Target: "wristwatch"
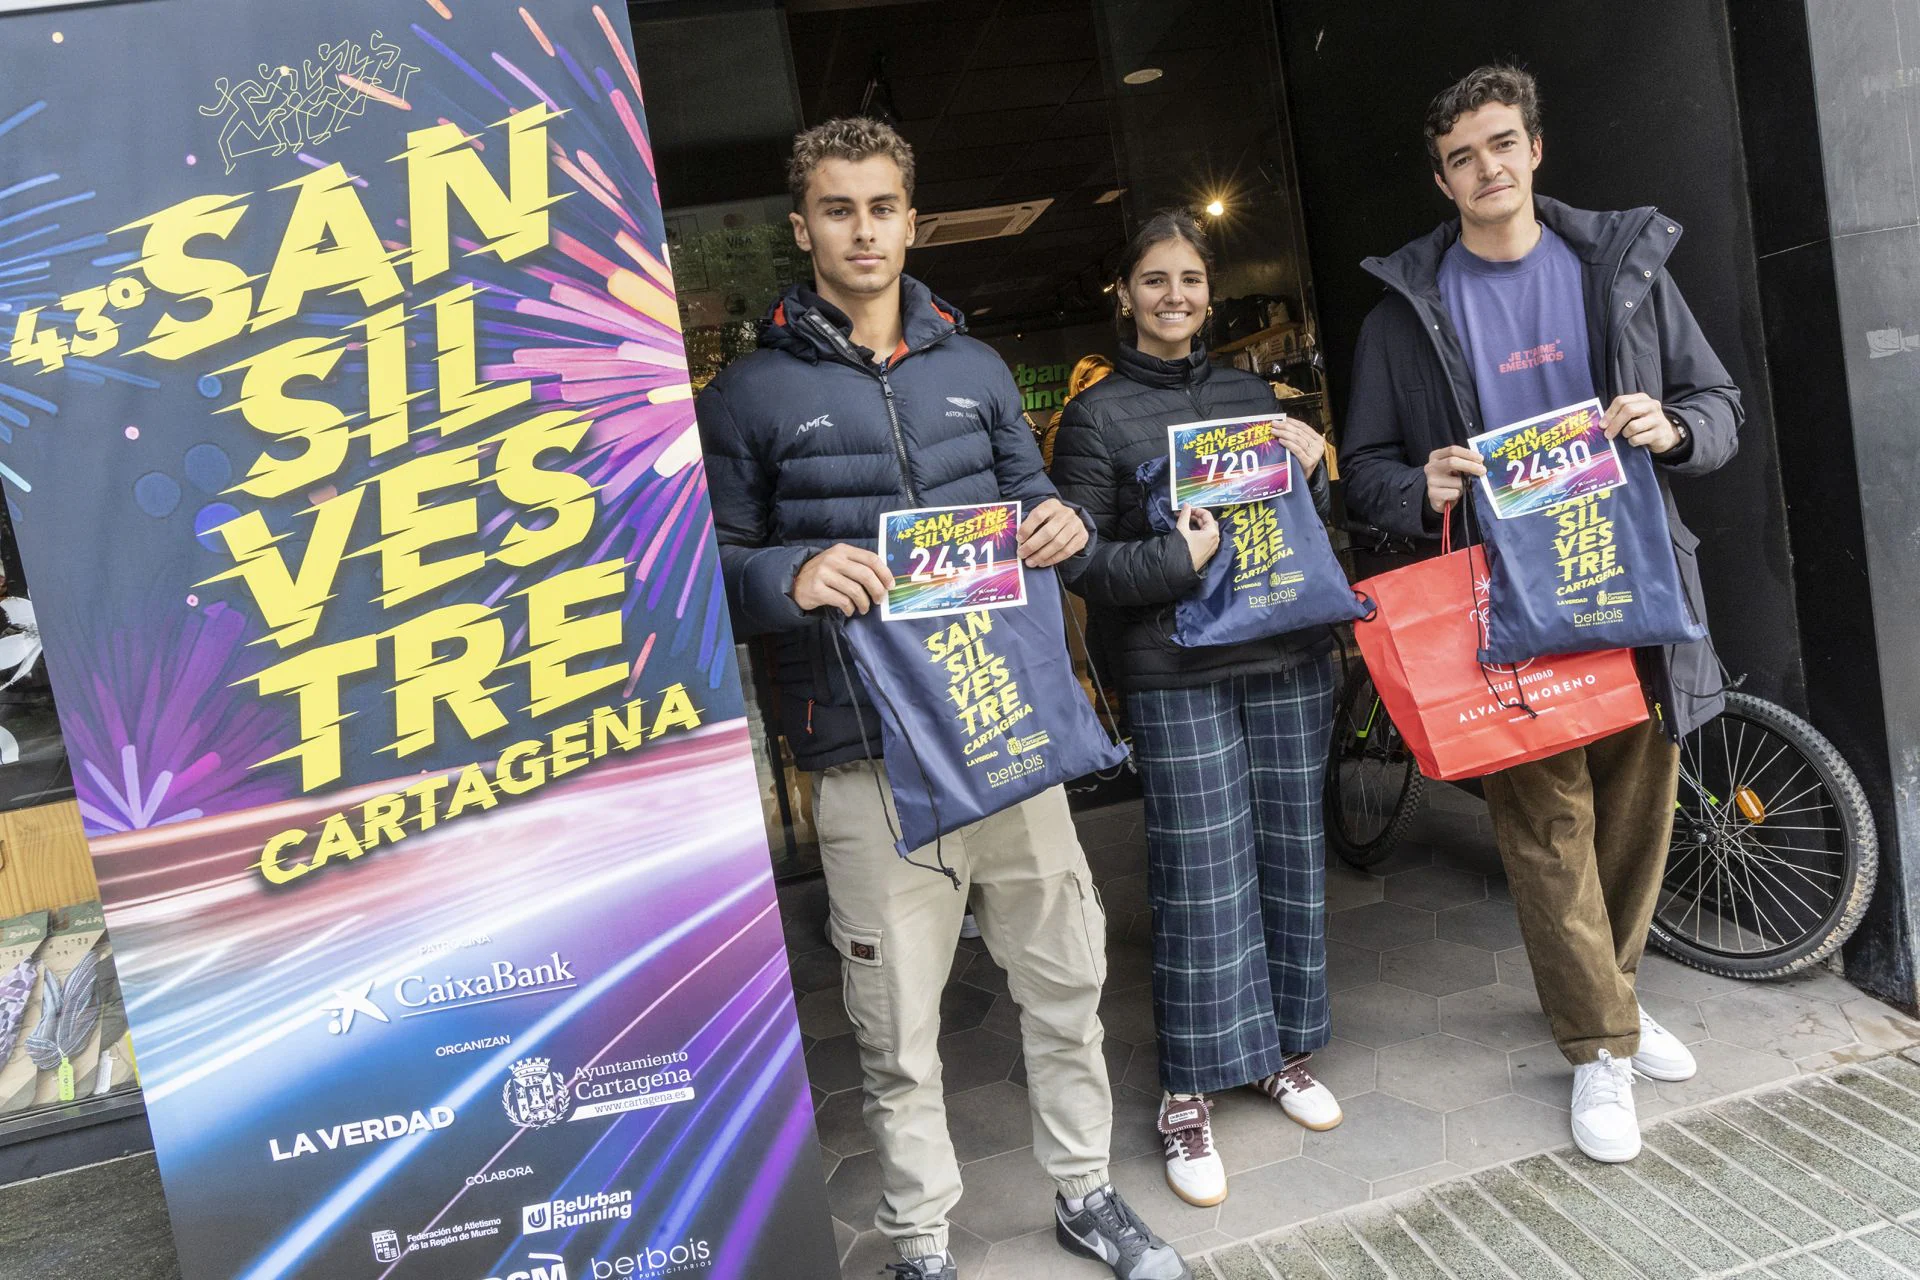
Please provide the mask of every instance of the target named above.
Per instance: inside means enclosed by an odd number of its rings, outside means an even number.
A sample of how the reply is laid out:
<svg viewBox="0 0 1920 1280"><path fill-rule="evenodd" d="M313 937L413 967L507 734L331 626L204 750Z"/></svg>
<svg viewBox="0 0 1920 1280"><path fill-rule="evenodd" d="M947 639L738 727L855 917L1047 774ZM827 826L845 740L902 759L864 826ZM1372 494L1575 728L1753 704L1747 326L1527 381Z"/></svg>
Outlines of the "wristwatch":
<svg viewBox="0 0 1920 1280"><path fill-rule="evenodd" d="M1670 453L1686 449L1691 443L1691 431L1684 419L1672 409L1662 409L1665 415L1675 428L1678 436L1678 442L1666 452Z"/></svg>

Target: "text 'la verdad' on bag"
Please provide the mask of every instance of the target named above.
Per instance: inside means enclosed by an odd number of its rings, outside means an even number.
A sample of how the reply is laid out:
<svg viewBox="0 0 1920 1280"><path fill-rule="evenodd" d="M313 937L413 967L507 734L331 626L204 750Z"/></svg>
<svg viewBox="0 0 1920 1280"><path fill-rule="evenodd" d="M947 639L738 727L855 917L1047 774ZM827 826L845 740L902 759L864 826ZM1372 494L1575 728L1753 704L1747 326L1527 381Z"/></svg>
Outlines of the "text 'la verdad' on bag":
<svg viewBox="0 0 1920 1280"><path fill-rule="evenodd" d="M1650 713L1630 649L1542 657L1500 667L1480 661L1485 634L1487 573L1481 548L1452 552L1356 583L1377 605L1374 617L1354 623L1355 638L1384 707L1426 776L1443 781L1476 777L1581 746L1646 721ZM1450 543L1450 512L1442 543Z"/></svg>
<svg viewBox="0 0 1920 1280"><path fill-rule="evenodd" d="M1053 569L1026 570L1024 605L884 621L878 609L831 624L851 654L882 721L882 752L899 826L895 850L905 858L947 834L1032 798L1050 787L1123 763L1128 751L1108 737L1075 676L1066 644L1061 589Z"/></svg>

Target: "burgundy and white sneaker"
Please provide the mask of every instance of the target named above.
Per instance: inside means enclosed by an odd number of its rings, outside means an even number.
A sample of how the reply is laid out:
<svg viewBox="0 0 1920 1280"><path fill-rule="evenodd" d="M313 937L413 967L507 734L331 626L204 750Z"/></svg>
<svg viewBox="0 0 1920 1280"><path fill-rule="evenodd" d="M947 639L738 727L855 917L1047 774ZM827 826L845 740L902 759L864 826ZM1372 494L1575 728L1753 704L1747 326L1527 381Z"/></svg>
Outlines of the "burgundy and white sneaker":
<svg viewBox="0 0 1920 1280"><path fill-rule="evenodd" d="M1306 1066L1311 1054L1297 1054L1289 1057L1283 1070L1258 1081L1255 1087L1279 1103L1285 1115L1309 1130L1326 1131L1338 1126L1343 1120L1343 1112L1332 1092L1309 1072Z"/></svg>
<svg viewBox="0 0 1920 1280"><path fill-rule="evenodd" d="M1210 1104L1203 1095L1176 1095L1164 1093L1157 1128L1163 1139L1168 1186L1183 1200L1198 1207L1210 1207L1222 1203L1228 1194L1223 1163L1214 1145L1210 1122Z"/></svg>

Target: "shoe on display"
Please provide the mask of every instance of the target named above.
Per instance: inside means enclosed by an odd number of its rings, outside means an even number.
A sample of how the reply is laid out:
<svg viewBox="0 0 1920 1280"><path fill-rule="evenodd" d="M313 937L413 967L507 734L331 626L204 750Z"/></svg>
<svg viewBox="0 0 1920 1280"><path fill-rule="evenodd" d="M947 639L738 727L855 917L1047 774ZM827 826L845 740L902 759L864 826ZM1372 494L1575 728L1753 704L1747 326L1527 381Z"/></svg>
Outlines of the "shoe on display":
<svg viewBox="0 0 1920 1280"><path fill-rule="evenodd" d="M1157 1126L1163 1142L1168 1186L1184 1201L1198 1207L1210 1207L1220 1204L1228 1195L1223 1162L1214 1145L1210 1122L1210 1104L1203 1095L1176 1095L1164 1093Z"/></svg>
<svg viewBox="0 0 1920 1280"><path fill-rule="evenodd" d="M1675 1036L1641 1008L1639 1012L1640 1039L1638 1051L1632 1056L1631 1065L1639 1074L1658 1081L1677 1082L1689 1080L1697 1073L1697 1063L1691 1051Z"/></svg>
<svg viewBox="0 0 1920 1280"><path fill-rule="evenodd" d="M1095 1259L1109 1266L1117 1280L1192 1280L1192 1273L1176 1250L1152 1232L1110 1184L1085 1197L1079 1210L1072 1209L1064 1197L1056 1196L1056 1240L1068 1252Z"/></svg>
<svg viewBox="0 0 1920 1280"><path fill-rule="evenodd" d="M964 915L959 936L963 939L978 939L982 936L973 912L969 911Z"/></svg>
<svg viewBox="0 0 1920 1280"><path fill-rule="evenodd" d="M1326 1131L1338 1126L1343 1120L1343 1111L1329 1088L1312 1075L1306 1065L1311 1055L1299 1054L1289 1057L1283 1070L1258 1081L1255 1087L1279 1103L1285 1115L1309 1130Z"/></svg>
<svg viewBox="0 0 1920 1280"><path fill-rule="evenodd" d="M885 1268L898 1280L956 1280L958 1274L955 1262L949 1252L901 1260L890 1264Z"/></svg>
<svg viewBox="0 0 1920 1280"><path fill-rule="evenodd" d="M1629 1061L1619 1060L1603 1049L1596 1061L1576 1066L1571 1103L1571 1130L1576 1145L1588 1157L1598 1162L1614 1163L1632 1160L1641 1152L1641 1137L1633 1094L1633 1066Z"/></svg>

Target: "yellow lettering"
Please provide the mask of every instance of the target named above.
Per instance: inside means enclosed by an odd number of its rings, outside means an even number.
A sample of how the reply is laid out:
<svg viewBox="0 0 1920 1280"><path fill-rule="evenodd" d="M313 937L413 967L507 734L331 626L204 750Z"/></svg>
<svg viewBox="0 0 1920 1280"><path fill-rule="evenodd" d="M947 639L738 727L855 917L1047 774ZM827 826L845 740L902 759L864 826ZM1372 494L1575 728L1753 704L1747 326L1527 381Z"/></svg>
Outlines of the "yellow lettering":
<svg viewBox="0 0 1920 1280"><path fill-rule="evenodd" d="M322 606L333 597L333 585L365 491L354 488L309 509L315 520L297 573L289 573L284 554L276 547L290 535L273 535L260 512L250 511L215 528L237 566L197 585L206 585L238 577L244 582L270 629L267 637L284 648L311 640L322 614Z"/></svg>
<svg viewBox="0 0 1920 1280"><path fill-rule="evenodd" d="M690 729L699 727L701 718L688 693L682 684L677 683L662 690L660 707L650 731L650 738L657 738L674 729Z"/></svg>
<svg viewBox="0 0 1920 1280"><path fill-rule="evenodd" d="M499 757L494 784L500 791L510 795L524 794L542 786L547 778L542 743L536 740L525 740L511 745ZM523 769L518 767L522 761L526 762Z"/></svg>
<svg viewBox="0 0 1920 1280"><path fill-rule="evenodd" d="M394 643L396 740L392 749L402 758L433 745L435 738L435 707L444 701L469 739L477 739L508 724L491 696L504 686L487 687L484 682L495 671L505 651L505 631L494 611L478 603L453 604L401 624L391 632ZM442 657L442 650L454 640L461 644L459 653Z"/></svg>
<svg viewBox="0 0 1920 1280"><path fill-rule="evenodd" d="M331 293L358 292L363 304L370 308L400 295L404 289L343 165L335 163L278 186L275 190L295 189L298 193L251 327L255 332L297 315L308 293L325 290Z"/></svg>
<svg viewBox="0 0 1920 1280"><path fill-rule="evenodd" d="M186 251L192 241L206 236L225 240L246 213L245 197L211 194L190 198L144 220L117 229L121 232L145 225L141 260L135 264L153 287L184 299L206 303L203 313L185 320L169 310L152 326L147 343L136 349L161 360L180 360L243 333L253 306L252 277L237 265L219 259L194 257Z"/></svg>
<svg viewBox="0 0 1920 1280"><path fill-rule="evenodd" d="M310 871L312 865L296 862L286 866L281 863L281 854L296 848L305 841L307 833L300 829L281 832L269 839L264 848L258 865L265 879L274 884L281 885L289 883Z"/></svg>
<svg viewBox="0 0 1920 1280"><path fill-rule="evenodd" d="M547 125L557 114L540 104L511 114L505 121L510 194L499 186L469 142L469 137L451 123L409 133L403 157L408 173L412 280L417 285L450 269L450 204L456 199L488 241L483 247L505 263L542 248L549 242L549 187Z"/></svg>
<svg viewBox="0 0 1920 1280"><path fill-rule="evenodd" d="M476 806L482 809L489 809L499 803L484 772L478 764L470 764L462 772L456 784L445 815L449 819L456 817L467 809Z"/></svg>
<svg viewBox="0 0 1920 1280"><path fill-rule="evenodd" d="M610 560L556 574L521 593L527 600L529 651L523 660L529 665L530 712L537 717L624 680L631 665L625 660L576 672L567 670L570 659L621 646L623 630L619 608L575 617L569 611L577 605L620 596L624 589L628 568L624 561Z"/></svg>
<svg viewBox="0 0 1920 1280"><path fill-rule="evenodd" d="M486 555L477 549L429 561L420 554L433 545L478 537L478 507L471 497L441 504L424 501L426 494L446 488L475 486L480 478L477 444L438 449L403 462L382 474L379 481L382 540L367 550L380 555L383 590L379 600L388 609L445 586L484 567Z"/></svg>
<svg viewBox="0 0 1920 1280"><path fill-rule="evenodd" d="M581 543L591 531L596 507L593 485L584 477L562 470L546 470L535 465L541 455L554 449L572 453L592 424L570 411L555 411L515 425L502 436L495 464L494 480L503 497L529 511L549 511L553 517L537 530L520 519L505 533L494 559L515 566L526 567Z"/></svg>
<svg viewBox="0 0 1920 1280"><path fill-rule="evenodd" d="M285 342L247 360L222 368L219 373L246 370L237 408L250 426L268 435L298 442L302 447L292 458L281 458L263 450L237 489L261 498L274 498L317 484L334 474L346 461L349 436L346 413L327 401L287 395L287 384L301 378L323 379L333 371L345 349L336 339L305 337Z"/></svg>
<svg viewBox="0 0 1920 1280"><path fill-rule="evenodd" d="M374 637L364 636L308 650L275 664L253 677L263 694L292 693L297 699L302 742L296 747L259 763L263 765L291 759L301 761L303 791L311 791L342 776L340 726L347 717L340 706L339 685L344 676L374 667L379 651Z"/></svg>

